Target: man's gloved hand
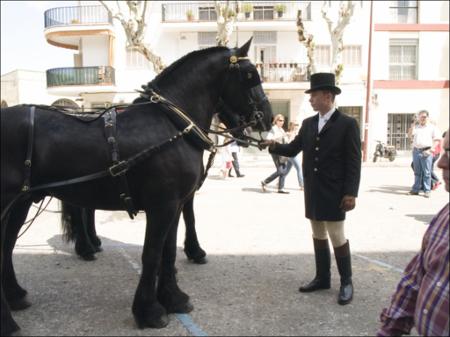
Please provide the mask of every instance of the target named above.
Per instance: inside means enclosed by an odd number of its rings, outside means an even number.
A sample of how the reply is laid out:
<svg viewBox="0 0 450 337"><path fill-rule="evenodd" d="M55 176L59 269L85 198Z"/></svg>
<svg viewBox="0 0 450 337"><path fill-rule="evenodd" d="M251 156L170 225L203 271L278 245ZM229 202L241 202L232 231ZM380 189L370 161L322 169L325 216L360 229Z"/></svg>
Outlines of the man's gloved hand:
<svg viewBox="0 0 450 337"><path fill-rule="evenodd" d="M273 146L276 142L273 140L265 140L259 143L259 149L262 150L268 147L269 147Z"/></svg>

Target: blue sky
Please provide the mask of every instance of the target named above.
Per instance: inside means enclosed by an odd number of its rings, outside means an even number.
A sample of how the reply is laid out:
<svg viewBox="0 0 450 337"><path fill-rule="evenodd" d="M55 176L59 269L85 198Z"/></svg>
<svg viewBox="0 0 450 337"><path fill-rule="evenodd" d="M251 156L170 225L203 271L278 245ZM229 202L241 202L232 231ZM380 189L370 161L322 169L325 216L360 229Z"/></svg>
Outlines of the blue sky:
<svg viewBox="0 0 450 337"><path fill-rule="evenodd" d="M60 48L52 46L45 40L44 33L44 11L50 8L70 6L77 5L77 1L2 1L1 2L1 75L17 69L37 70L42 71L52 68L69 66L73 66L73 51L68 49Z"/></svg>

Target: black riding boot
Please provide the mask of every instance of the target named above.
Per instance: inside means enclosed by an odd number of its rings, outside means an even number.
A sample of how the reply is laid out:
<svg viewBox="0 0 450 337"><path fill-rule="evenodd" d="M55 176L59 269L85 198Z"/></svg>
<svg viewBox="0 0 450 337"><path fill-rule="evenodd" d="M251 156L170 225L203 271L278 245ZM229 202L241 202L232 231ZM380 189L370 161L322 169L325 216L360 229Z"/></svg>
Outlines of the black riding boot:
<svg viewBox="0 0 450 337"><path fill-rule="evenodd" d="M308 284L299 288L299 292L310 292L322 289L330 289L330 266L331 262L330 251L328 243L328 240L313 239L314 243L315 258L316 270L316 275L314 279Z"/></svg>
<svg viewBox="0 0 450 337"><path fill-rule="evenodd" d="M340 277L341 284L338 299L338 304L343 305L347 304L351 302L353 297L352 273L351 262L351 258L349 246L349 242L348 241L342 246L334 248L334 252Z"/></svg>

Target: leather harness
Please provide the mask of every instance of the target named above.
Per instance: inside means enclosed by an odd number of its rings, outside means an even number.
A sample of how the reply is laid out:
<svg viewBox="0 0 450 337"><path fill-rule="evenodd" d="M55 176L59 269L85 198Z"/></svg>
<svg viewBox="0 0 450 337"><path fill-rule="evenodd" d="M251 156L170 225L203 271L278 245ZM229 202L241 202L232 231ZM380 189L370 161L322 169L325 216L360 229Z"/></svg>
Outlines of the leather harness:
<svg viewBox="0 0 450 337"><path fill-rule="evenodd" d="M24 163L25 167L24 172L24 183L21 191L5 208L1 215L2 222L12 205L25 194L41 190L84 182L108 176L118 179L118 183L119 195L131 219L137 214L132 198L129 192L129 188L126 176L128 169L146 159L155 152L183 137L186 136L202 149L207 150L211 152L205 170L197 188L201 187L207 176L209 169L212 167L217 149L214 143L205 133L189 116L173 103L160 95L152 88L148 93L142 92L140 96L150 101L142 104L161 104L169 113L168 115L170 119L180 131L168 139L145 149L125 160L120 160L119 149L116 136L116 119L117 113L115 107L106 110L103 116L105 124L104 132L111 153L112 165L106 170L62 181L54 182L31 187L31 174L32 158L34 139L34 119L36 106L30 106L30 117L27 153ZM246 57L238 57L233 54L230 58L230 69L234 68L239 69L238 61L242 59L249 59Z"/></svg>
<svg viewBox="0 0 450 337"><path fill-rule="evenodd" d="M103 117L105 124L104 133L109 146L112 162L112 166L103 171L83 176L62 181L54 182L31 187L31 174L32 156L34 140L34 126L35 106L30 107L29 121L28 144L26 158L24 163L25 167L24 172L24 182L21 193L8 205L2 213L2 219L6 214L10 207L24 194L46 189L84 182L108 176L118 179L118 183L119 195L131 219L133 219L137 213L130 195L126 174L129 169L149 157L155 152L185 136L188 136L199 139L196 141L203 144L202 148L211 152L208 162L200 182L198 188L202 185L207 176L208 171L213 164L214 158L217 151L213 142L203 132L182 110L178 108L172 103L161 96L154 93L156 98L151 99L149 103L162 103L168 106L169 109L175 113L172 118L177 115L182 122L183 129L168 139L145 149L125 160L120 160L120 156L116 134L116 119L117 113L114 107L106 111Z"/></svg>

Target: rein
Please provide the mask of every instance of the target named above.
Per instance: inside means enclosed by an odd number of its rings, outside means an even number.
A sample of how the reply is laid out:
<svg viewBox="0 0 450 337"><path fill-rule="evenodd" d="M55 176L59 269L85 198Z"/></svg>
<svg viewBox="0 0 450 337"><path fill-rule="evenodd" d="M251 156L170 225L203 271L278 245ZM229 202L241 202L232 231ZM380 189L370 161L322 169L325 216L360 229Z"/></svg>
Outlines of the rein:
<svg viewBox="0 0 450 337"><path fill-rule="evenodd" d="M198 186L198 190L201 187L207 176L209 170L213 164L215 155L217 152L217 147L225 146L235 141L257 147L261 150L260 143L263 141L260 133L261 140L245 135L241 135L245 140L234 137L227 133L242 130L249 126L256 124L258 117L257 111L254 111L254 120L237 127L218 131L203 128L197 125L183 110L173 103L159 94L154 89L149 88L148 92L139 91L142 97L149 101L136 103L115 105L104 110L95 118L88 120L83 120L65 112L66 114L86 123L89 123L102 117L108 112L115 111L116 108L120 108L132 106L152 104L161 104L177 115L178 123L173 121L175 125L179 124L180 119L184 125L179 132L170 138L156 145L151 146L144 150L125 160L113 160L113 165L102 171L62 181L54 182L31 187L30 181L31 171L34 124L34 113L37 105L30 105L30 120L28 140L28 149L25 162L25 177L21 192L5 207L1 215L1 222L9 215L10 208L20 199L25 195L29 193L51 188L84 182L109 176L114 177L119 177L124 181L126 172L133 166L148 158L151 154L184 136L188 136L204 149L211 152L205 169ZM231 140L219 146L217 145L208 137L208 133L218 134ZM248 57L238 57L233 54L230 58L230 64L229 69L239 69L238 61L242 59L248 59ZM133 205L130 198L130 202L125 206L131 219L136 212L129 204ZM112 148L114 159L115 147ZM126 193L120 194L128 197ZM118 152L116 156L118 159Z"/></svg>

